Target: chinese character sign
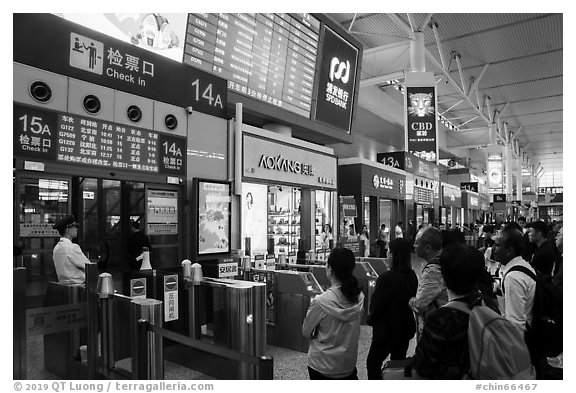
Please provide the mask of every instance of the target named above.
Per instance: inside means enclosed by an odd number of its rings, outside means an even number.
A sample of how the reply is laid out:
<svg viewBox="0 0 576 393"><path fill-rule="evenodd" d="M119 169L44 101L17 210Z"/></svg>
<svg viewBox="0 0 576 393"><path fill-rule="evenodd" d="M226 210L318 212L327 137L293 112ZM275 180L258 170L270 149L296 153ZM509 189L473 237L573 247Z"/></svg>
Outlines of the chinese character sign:
<svg viewBox="0 0 576 393"><path fill-rule="evenodd" d="M427 161L437 162L436 112L436 100L434 87L406 87L406 112L407 117L406 126L407 138L408 142L407 149L410 153Z"/></svg>
<svg viewBox="0 0 576 393"><path fill-rule="evenodd" d="M324 27L324 36L322 50L322 62L320 66L320 71L317 104L315 116L316 119L349 132L351 128L353 101L356 78L358 55L358 49L353 46L327 27Z"/></svg>

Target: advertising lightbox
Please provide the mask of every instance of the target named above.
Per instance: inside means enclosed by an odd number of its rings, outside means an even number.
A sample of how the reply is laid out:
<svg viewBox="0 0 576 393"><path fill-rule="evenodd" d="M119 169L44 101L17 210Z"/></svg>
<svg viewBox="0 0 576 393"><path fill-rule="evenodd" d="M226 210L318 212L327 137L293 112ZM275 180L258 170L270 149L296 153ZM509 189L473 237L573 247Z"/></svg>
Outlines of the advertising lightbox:
<svg viewBox="0 0 576 393"><path fill-rule="evenodd" d="M198 214L197 237L197 255L221 254L230 252L230 230L231 190L229 182L222 182L203 180L197 180L197 187Z"/></svg>

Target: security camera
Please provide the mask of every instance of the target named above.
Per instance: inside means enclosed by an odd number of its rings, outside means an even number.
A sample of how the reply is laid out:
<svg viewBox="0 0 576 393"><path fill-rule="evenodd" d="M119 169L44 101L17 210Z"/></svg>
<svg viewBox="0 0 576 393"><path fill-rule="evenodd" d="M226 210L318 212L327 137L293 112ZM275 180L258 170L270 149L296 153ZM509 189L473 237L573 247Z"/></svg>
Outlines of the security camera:
<svg viewBox="0 0 576 393"><path fill-rule="evenodd" d="M185 108L186 112L190 115L193 114L194 110L192 106L189 106Z"/></svg>

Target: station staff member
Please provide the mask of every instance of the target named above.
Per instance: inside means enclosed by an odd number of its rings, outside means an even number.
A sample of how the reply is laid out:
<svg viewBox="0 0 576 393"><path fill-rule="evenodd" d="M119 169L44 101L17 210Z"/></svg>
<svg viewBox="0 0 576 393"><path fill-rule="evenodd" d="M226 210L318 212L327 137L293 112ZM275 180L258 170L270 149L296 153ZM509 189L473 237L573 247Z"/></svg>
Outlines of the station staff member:
<svg viewBox="0 0 576 393"><path fill-rule="evenodd" d="M72 243L72 240L78 236L78 225L73 215L66 215L52 227L57 230L61 236L59 241L54 248L53 253L53 259L59 282L85 283L85 266L89 261L82 251L79 245Z"/></svg>

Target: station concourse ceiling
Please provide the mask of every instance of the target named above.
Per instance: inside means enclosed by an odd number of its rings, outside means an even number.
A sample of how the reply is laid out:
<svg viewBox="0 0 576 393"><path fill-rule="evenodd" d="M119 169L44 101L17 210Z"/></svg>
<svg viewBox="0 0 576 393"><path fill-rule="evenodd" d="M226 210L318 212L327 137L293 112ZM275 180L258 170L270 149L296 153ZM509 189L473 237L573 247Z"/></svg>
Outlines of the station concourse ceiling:
<svg viewBox="0 0 576 393"><path fill-rule="evenodd" d="M329 13L325 14L364 45L358 105L352 145L338 144L333 146L338 156L344 158L357 156L375 160L375 153L402 149L395 141L403 138L403 95L399 89L410 66L410 42L417 31L423 34L425 57L425 71L434 73L437 91L437 110L443 121L439 121L439 133L440 159L451 158L477 169L485 169L489 124L496 124L499 143L512 143L524 166L540 173L563 171L563 14L487 13L392 14L380 13ZM381 127L373 127L378 118L385 119Z"/></svg>

